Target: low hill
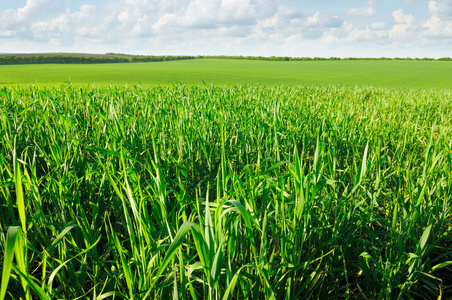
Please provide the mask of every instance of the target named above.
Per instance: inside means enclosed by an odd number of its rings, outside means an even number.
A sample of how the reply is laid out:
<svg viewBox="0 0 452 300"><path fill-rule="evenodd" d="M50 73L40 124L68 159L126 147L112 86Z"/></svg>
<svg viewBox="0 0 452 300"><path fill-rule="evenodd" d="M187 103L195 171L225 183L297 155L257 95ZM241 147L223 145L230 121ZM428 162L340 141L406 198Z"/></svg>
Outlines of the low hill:
<svg viewBox="0 0 452 300"><path fill-rule="evenodd" d="M79 53L67 53L62 52L58 53L28 53L6 54L0 54L0 65L29 64L38 64L55 63L59 64L63 63L76 64L105 63L122 63L145 62L167 61L176 60L194 59L194 56L153 56L131 55L116 53L99 54Z"/></svg>
<svg viewBox="0 0 452 300"><path fill-rule="evenodd" d="M52 56L77 57L81 57L88 58L86 57L98 58L102 58L129 57L133 57L133 55L117 54L110 53L106 54L102 54L82 53L77 53L57 52L51 52L47 53L4 53L0 54L0 57L10 56L17 57L33 57L40 56L47 57Z"/></svg>

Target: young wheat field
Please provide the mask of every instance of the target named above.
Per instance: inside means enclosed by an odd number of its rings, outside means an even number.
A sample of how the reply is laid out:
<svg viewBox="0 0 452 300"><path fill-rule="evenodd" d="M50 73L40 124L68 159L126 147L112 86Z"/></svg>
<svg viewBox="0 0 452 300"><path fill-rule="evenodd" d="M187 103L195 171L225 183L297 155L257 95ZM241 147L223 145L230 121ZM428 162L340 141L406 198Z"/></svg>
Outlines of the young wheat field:
<svg viewBox="0 0 452 300"><path fill-rule="evenodd" d="M452 96L449 91L431 91L419 89L350 87L325 85L315 87L242 85L222 86L167 85L162 87L118 86L79 86L63 84L56 86L13 86L0 88L0 258L1 280L0 299L394 299L447 299L452 296Z"/></svg>

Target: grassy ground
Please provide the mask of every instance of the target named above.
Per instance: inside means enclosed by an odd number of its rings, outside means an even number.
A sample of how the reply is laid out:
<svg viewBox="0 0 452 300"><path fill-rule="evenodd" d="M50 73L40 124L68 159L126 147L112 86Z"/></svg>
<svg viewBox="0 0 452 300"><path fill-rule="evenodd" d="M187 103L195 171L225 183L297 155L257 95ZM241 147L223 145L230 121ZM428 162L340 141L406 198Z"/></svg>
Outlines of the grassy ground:
<svg viewBox="0 0 452 300"><path fill-rule="evenodd" d="M325 86L315 87L221 86L109 87L79 87L61 85L54 87L20 86L0 89L0 256L1 283L0 299L198 299L449 299L452 295L452 101L449 91L436 91ZM255 63L260 66L280 66L284 64ZM159 64L135 65L145 69ZM223 62L201 61L206 65Z"/></svg>
<svg viewBox="0 0 452 300"><path fill-rule="evenodd" d="M89 84L94 83L98 85L124 84L163 85L170 83L199 84L207 83L224 84L305 85L314 86L328 84L339 84L349 86L403 87L435 89L452 89L452 62L424 61L320 61L298 62L281 62L207 59L203 60L198 60L151 63L86 65L24 65L0 66L0 84L58 84L69 81L74 84Z"/></svg>

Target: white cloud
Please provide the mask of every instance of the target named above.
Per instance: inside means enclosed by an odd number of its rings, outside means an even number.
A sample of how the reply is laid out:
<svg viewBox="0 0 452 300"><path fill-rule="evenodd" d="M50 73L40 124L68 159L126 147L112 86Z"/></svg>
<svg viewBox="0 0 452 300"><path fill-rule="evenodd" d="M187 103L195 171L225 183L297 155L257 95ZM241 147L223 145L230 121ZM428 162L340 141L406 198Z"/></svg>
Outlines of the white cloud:
<svg viewBox="0 0 452 300"><path fill-rule="evenodd" d="M42 18L44 12L46 16L53 16L59 12L64 11L64 7L58 1L46 0L27 0L26 5L23 7L17 9L16 14L18 21L27 21L32 20L38 18Z"/></svg>
<svg viewBox="0 0 452 300"><path fill-rule="evenodd" d="M150 16L146 14L141 16L136 20L136 21L131 33L135 36L142 37L148 37L153 35L152 31L151 29L154 23L154 19Z"/></svg>
<svg viewBox="0 0 452 300"><path fill-rule="evenodd" d="M250 0L107 0L93 1L89 4L80 4L71 0L27 0L23 7L0 11L0 42L4 51L18 52L48 50L44 51L77 51L124 52L150 54L214 54L281 55L304 56L324 47L326 53L333 53L339 49L364 49L362 56L367 56L366 50L371 48L380 49L415 46L419 48L441 40L444 44L443 49L450 49L452 36L452 0L407 0L398 2L399 7L389 11L377 0L366 1L361 7L347 7L335 15L330 8L325 9L328 1ZM425 11L421 14L410 8L423 6L428 10L431 16L425 17Z"/></svg>
<svg viewBox="0 0 452 300"><path fill-rule="evenodd" d="M448 0L439 0L435 1L429 1L429 3L428 7L431 14L440 18L441 20L446 21L451 21L452 19L452 2Z"/></svg>
<svg viewBox="0 0 452 300"><path fill-rule="evenodd" d="M431 18L426 21L424 25L426 29L424 33L424 37L428 38L435 37L442 37L452 39L452 2L445 0L438 0L436 1L429 1L428 7L431 14Z"/></svg>
<svg viewBox="0 0 452 300"><path fill-rule="evenodd" d="M81 6L79 11L74 13L73 16L79 20L82 20L93 16L96 10L96 8L94 5L90 5L86 4Z"/></svg>
<svg viewBox="0 0 452 300"><path fill-rule="evenodd" d="M241 24L246 25L255 24L257 19L259 19L272 16L276 11L278 7L272 1L264 0L255 1L245 0L193 0L188 5L184 13L180 17L180 25L187 27L211 29L226 26L232 26Z"/></svg>
<svg viewBox="0 0 452 300"><path fill-rule="evenodd" d="M409 14L410 15L405 15L402 9L400 9L393 12L392 15L394 19L397 23L404 23L410 26L412 25L415 20L415 18L413 15Z"/></svg>
<svg viewBox="0 0 452 300"><path fill-rule="evenodd" d="M176 14L170 13L168 13L159 18L152 26L152 29L155 31L159 31L167 26L171 26L173 24L177 23L178 18Z"/></svg>
<svg viewBox="0 0 452 300"><path fill-rule="evenodd" d="M279 20L277 16L272 16L274 17L264 19L259 21L258 20L258 25L259 25L263 28L276 28Z"/></svg>
<svg viewBox="0 0 452 300"><path fill-rule="evenodd" d="M376 6L376 1L372 0L369 0L366 6L349 8L347 11L347 15L355 17L363 18L367 18L376 15L375 4Z"/></svg>
<svg viewBox="0 0 452 300"><path fill-rule="evenodd" d="M393 11L392 16L394 20L397 24L395 24L391 30L389 32L389 36L393 39L404 39L412 37L413 32L414 28L413 25L415 21L415 17L413 15L409 14L408 15L404 14L403 9L398 9L400 10Z"/></svg>
<svg viewBox="0 0 452 300"><path fill-rule="evenodd" d="M351 31L347 39L352 42L365 43L369 44L370 43L376 45L380 45L384 43L386 38L388 35L388 31L385 23L374 23L369 26L367 26L363 29L355 28Z"/></svg>
<svg viewBox="0 0 452 300"><path fill-rule="evenodd" d="M364 7L351 8L347 10L347 15L353 16L356 17L364 17L362 18L373 16L376 14L375 8L366 6Z"/></svg>
<svg viewBox="0 0 452 300"><path fill-rule="evenodd" d="M336 16L329 16L320 12L321 11L317 11L314 15L307 18L307 22L306 23L308 27L325 28L335 28L340 27L343 23L344 21L340 18Z"/></svg>

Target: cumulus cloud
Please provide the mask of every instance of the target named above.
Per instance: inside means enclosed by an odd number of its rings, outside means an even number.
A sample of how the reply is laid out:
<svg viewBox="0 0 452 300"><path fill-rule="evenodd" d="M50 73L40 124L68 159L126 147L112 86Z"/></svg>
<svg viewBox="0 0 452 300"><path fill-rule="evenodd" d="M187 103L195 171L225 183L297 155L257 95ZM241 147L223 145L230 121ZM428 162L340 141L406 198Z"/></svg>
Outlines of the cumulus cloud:
<svg viewBox="0 0 452 300"><path fill-rule="evenodd" d="M438 0L436 1L429 1L428 7L431 14L431 18L426 21L424 25L426 29L424 33L424 37L440 37L451 38L452 32L452 2L445 0Z"/></svg>
<svg viewBox="0 0 452 300"><path fill-rule="evenodd" d="M396 23L393 27L389 32L389 36L393 39L401 39L410 37L411 34L413 29L413 25L415 21L415 17L413 15L409 14L404 14L403 9L398 9L400 10L393 11L392 16L394 20Z"/></svg>
<svg viewBox="0 0 452 300"><path fill-rule="evenodd" d="M307 22L306 23L308 27L325 28L336 28L341 26L342 25L344 21L340 18L336 16L331 16L324 14L319 11L317 11L314 15L307 18Z"/></svg>
<svg viewBox="0 0 452 300"><path fill-rule="evenodd" d="M14 37L18 37L22 39L34 39L33 31L41 32L47 29L51 31L51 34L54 30L54 25L42 16L44 12L43 8L47 7L45 14L48 18L52 19L56 17L64 11L64 7L59 2L55 3L55 1L47 0L27 0L26 5L15 10L13 9L9 9L0 13L0 31L4 31L8 33L8 36Z"/></svg>
<svg viewBox="0 0 452 300"><path fill-rule="evenodd" d="M276 11L277 7L273 1L263 0L257 0L253 1L249 0L193 0L188 5L184 12L180 15L179 24L182 26L190 28L202 28L209 29L218 28L226 26L245 25L255 24L257 19L268 17Z"/></svg>
<svg viewBox="0 0 452 300"><path fill-rule="evenodd" d="M411 26L415 20L415 18L413 15L409 14L410 15L405 15L402 9L400 9L393 12L392 15L394 19L397 23L404 23L408 25L409 26Z"/></svg>
<svg viewBox="0 0 452 300"><path fill-rule="evenodd" d="M341 47L359 47L364 44L363 49L369 49L368 45L387 47L403 43L407 47L414 45L431 44L434 39L448 40L452 35L452 2L448 0L405 0L406 5L385 12L378 0L371 0L360 7L351 7L335 14L320 7L326 3L283 0L110 0L93 1L89 4L79 4L75 1L65 0L27 0L22 7L0 11L0 42L4 45L9 45L9 51L23 47L36 51L39 47L61 51L66 48L75 51L94 51L107 52L111 51L126 52L181 54L228 54L222 51L238 54L257 55L307 55L306 51L323 45L332 51ZM406 7L423 6L429 11L430 15L427 20Z"/></svg>
<svg viewBox="0 0 452 300"><path fill-rule="evenodd" d="M448 0L437 0L435 1L429 1L428 7L431 14L438 17L439 18L444 21L451 21L452 19L452 2Z"/></svg>

